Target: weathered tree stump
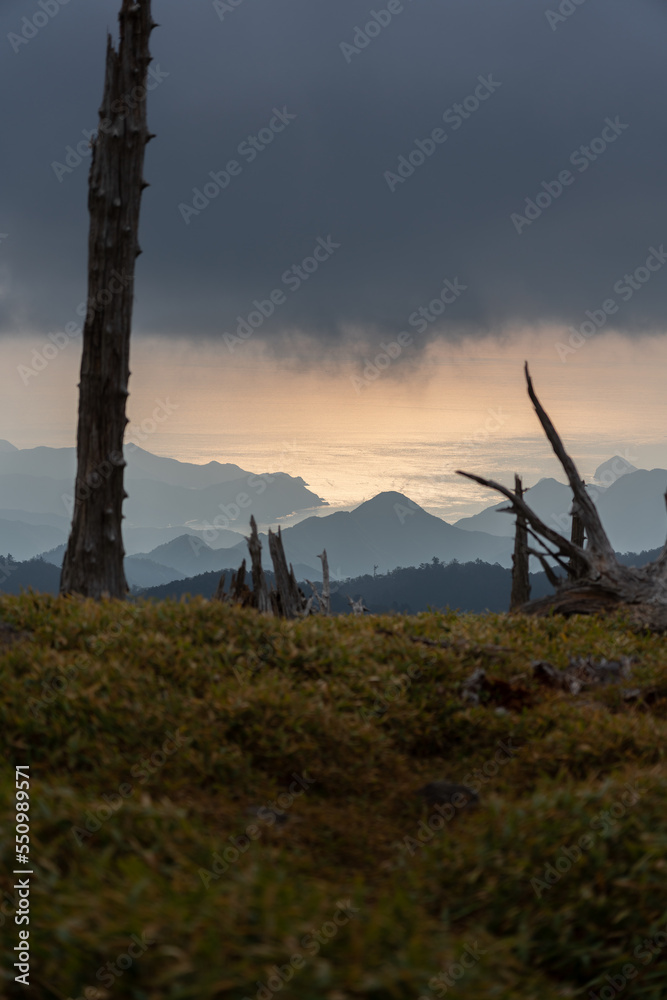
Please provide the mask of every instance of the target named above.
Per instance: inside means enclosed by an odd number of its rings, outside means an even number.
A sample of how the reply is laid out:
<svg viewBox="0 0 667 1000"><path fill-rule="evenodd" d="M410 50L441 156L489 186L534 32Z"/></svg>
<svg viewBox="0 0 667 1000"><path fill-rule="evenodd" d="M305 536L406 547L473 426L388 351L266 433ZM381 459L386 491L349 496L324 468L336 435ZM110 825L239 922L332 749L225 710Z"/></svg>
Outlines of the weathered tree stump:
<svg viewBox="0 0 667 1000"><path fill-rule="evenodd" d="M351 607L351 613L358 616L363 616L364 613L370 613L370 610L365 605L362 598L355 600L348 595L347 596L347 600Z"/></svg>
<svg viewBox="0 0 667 1000"><path fill-rule="evenodd" d="M660 632L667 630L667 542L656 560L641 567L623 566L617 559L594 504L584 486L575 464L566 451L550 419L536 396L526 362L525 373L529 397L547 437L566 474L573 493L573 509L579 518L588 539L586 547L562 536L543 522L518 495L499 483L473 474L457 470L462 475L499 492L509 500L510 506L502 509L525 516L530 535L542 545L541 552L529 548L529 553L541 559L544 566L546 558L553 559L567 574L568 568L567 559L573 560L582 575L577 579L556 579L557 590L554 595L524 604L521 610L527 613L539 615L558 613L565 615L615 612L624 609L637 627Z"/></svg>
<svg viewBox="0 0 667 1000"><path fill-rule="evenodd" d="M271 598L262 565L261 556L261 543L259 539L255 519L253 515L250 522L251 526L251 535L248 541L248 545L251 558L251 573L253 585L253 592L255 599L254 604L260 612L272 614L273 610Z"/></svg>
<svg viewBox="0 0 667 1000"><path fill-rule="evenodd" d="M315 584L309 580L306 581L309 585L318 601L319 607L322 614L328 615L331 613L330 598L330 586L328 560L326 550L317 557L322 561L323 578L322 591L320 595Z"/></svg>
<svg viewBox="0 0 667 1000"><path fill-rule="evenodd" d="M268 587L261 560L261 543L259 539L256 522L254 516L250 520L251 534L247 541L251 559L252 592L245 583L246 565L244 559L241 567L232 580L229 593L225 591L225 574L222 575L212 599L247 607L252 607L266 614L287 618L304 617L312 612L313 597L307 598L299 588L291 564L288 571L280 529L276 535L270 529L268 534L270 555L274 566L275 588Z"/></svg>
<svg viewBox="0 0 667 1000"><path fill-rule="evenodd" d="M278 616L286 618L296 618L308 613L312 604L312 597L309 604L303 594L298 587L291 564L288 572L286 556L284 552L280 527L275 535L269 528L268 534L269 550L274 568L275 582L275 591L274 610Z"/></svg>

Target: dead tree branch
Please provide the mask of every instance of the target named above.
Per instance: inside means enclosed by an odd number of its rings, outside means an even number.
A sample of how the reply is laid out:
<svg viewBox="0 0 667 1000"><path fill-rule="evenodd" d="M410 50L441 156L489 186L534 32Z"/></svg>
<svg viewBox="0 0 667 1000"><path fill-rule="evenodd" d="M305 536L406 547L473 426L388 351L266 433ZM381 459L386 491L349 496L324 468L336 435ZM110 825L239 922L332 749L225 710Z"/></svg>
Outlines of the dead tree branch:
<svg viewBox="0 0 667 1000"><path fill-rule="evenodd" d="M538 399L526 363L525 370L528 393L544 431L567 476L574 496L573 510L588 540L584 549L580 528L570 540L560 535L543 522L517 493L492 480L461 471L461 475L499 492L510 501L510 507L503 509L525 517L529 534L545 547L546 552L528 551L540 559L551 581L557 588L556 593L546 598L524 604L522 610L528 613L543 614L558 612L566 615L580 613L602 613L627 608L633 621L640 627L667 632L667 542L657 560L642 567L628 567L618 561L593 503L573 461L566 451L551 421ZM554 558L563 569L569 570L564 560L569 557L570 565L577 568L577 579L557 579L548 566L546 558ZM549 551L545 544L546 539L557 551Z"/></svg>

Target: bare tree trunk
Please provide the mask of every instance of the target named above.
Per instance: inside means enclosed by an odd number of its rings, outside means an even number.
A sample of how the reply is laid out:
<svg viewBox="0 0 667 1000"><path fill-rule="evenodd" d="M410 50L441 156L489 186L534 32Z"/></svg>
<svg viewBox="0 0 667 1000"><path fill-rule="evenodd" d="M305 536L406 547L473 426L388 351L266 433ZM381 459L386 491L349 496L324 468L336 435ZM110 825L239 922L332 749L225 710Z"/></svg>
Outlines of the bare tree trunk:
<svg viewBox="0 0 667 1000"><path fill-rule="evenodd" d="M572 515L571 536L572 543L580 548L584 548L585 535L584 526L577 509L573 507ZM585 575L585 566L582 566L572 555L568 563L568 580L575 580L580 578ZM583 480L582 485L586 486Z"/></svg>
<svg viewBox="0 0 667 1000"><path fill-rule="evenodd" d="M526 603L530 597L529 557L528 546L528 537L526 520L524 515L519 513L516 517L516 523L515 544L513 556L512 585L510 604L510 612L515 610ZM522 499L525 492L523 488L521 478L515 473L515 495Z"/></svg>
<svg viewBox="0 0 667 1000"><path fill-rule="evenodd" d="M626 607L635 621L642 627L660 631L667 631L667 542L656 560L641 567L630 567L619 563L596 510L572 459L567 453L551 421L538 400L526 363L525 372L529 396L544 430L568 478L573 494L573 509L580 519L589 543L584 547L560 535L542 521L518 495L499 483L459 470L462 475L499 492L510 501L510 506L504 509L525 517L529 534L543 546L541 552L528 548L529 554L537 556L547 568L546 558L552 558L564 570L568 572L567 557L581 568L581 576L575 581L557 581L558 589L555 595L528 603L522 610L530 613L545 614L556 612L566 614L601 612Z"/></svg>
<svg viewBox="0 0 667 1000"><path fill-rule="evenodd" d="M143 174L145 145L150 140L146 119L146 76L150 60L149 39L152 29L151 0L123 0L120 15L120 43L118 53L108 36L104 93L100 113L101 127L94 142L89 181L88 309L84 325L77 437L77 467L73 521L60 579L60 593L76 593L97 599L106 596L122 599L128 591L123 565L124 555L121 527L123 501L125 497L123 445L129 377L129 355L135 262L139 253L138 230Z"/></svg>

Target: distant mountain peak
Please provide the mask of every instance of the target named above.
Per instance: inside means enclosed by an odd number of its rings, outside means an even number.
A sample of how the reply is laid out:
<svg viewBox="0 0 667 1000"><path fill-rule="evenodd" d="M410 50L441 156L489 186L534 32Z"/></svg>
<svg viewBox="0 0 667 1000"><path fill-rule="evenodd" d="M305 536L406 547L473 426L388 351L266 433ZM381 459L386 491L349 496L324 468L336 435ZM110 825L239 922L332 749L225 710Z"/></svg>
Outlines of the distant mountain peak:
<svg viewBox="0 0 667 1000"><path fill-rule="evenodd" d="M594 473L594 478L597 484L607 487L626 474L638 471L636 467L630 463L627 459L619 455L615 455L610 459L598 466Z"/></svg>
<svg viewBox="0 0 667 1000"><path fill-rule="evenodd" d="M192 554L197 555L203 550L213 553L215 551L203 538L185 533L152 549L150 553L141 553L142 557L153 557L158 556L163 553L178 554Z"/></svg>
<svg viewBox="0 0 667 1000"><path fill-rule="evenodd" d="M424 510L417 503L403 494L396 491L384 491L364 502L354 509L355 512L363 509L368 510L382 510L391 508L395 504L406 506L415 510Z"/></svg>
<svg viewBox="0 0 667 1000"><path fill-rule="evenodd" d="M4 453L15 452L19 450L19 449L8 441L0 438L0 452Z"/></svg>

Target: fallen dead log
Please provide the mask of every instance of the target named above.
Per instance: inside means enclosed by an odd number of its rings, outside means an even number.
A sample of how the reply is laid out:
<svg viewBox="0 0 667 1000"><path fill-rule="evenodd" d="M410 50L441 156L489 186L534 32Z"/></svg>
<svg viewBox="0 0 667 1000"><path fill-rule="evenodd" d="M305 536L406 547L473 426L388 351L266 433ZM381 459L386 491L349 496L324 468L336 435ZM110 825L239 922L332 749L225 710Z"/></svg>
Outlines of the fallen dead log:
<svg viewBox="0 0 667 1000"><path fill-rule="evenodd" d="M559 688L572 694L578 694L582 689L621 683L630 679L632 660L627 657L621 657L618 661L596 660L592 658L575 657L570 659L568 667L563 671L544 660L533 661L531 665L534 677L546 685Z"/></svg>
<svg viewBox="0 0 667 1000"><path fill-rule="evenodd" d="M556 587L555 593L548 597L525 603L520 610L528 614L543 615L558 613L568 616L575 614L603 614L626 610L631 623L639 628L659 632L667 631L667 542L656 560L641 567L630 567L619 563L593 502L586 490L573 460L566 451L551 421L538 399L526 363L525 374L529 396L546 435L567 476L573 495L573 512L578 518L587 538L586 547L564 537L544 523L517 493L494 481L461 470L457 472L504 495L511 505L501 509L525 517L529 533L542 549L528 548L529 554L537 556L545 567L551 559L567 574L576 566L577 580L555 578L552 570L550 576Z"/></svg>
<svg viewBox="0 0 667 1000"><path fill-rule="evenodd" d="M460 696L461 700L471 705L490 704L509 711L520 711L524 708L529 707L534 703L534 694L525 687L511 683L500 678L489 678L483 668L476 668L460 686Z"/></svg>
<svg viewBox="0 0 667 1000"><path fill-rule="evenodd" d="M433 640L423 637L406 635L401 632L380 627L375 630L379 634L399 638L406 638L411 642L436 648L449 649L457 649L475 655L486 655L492 657L504 657L514 652L511 648L492 644L483 645L471 643L466 640L451 640L447 639Z"/></svg>

